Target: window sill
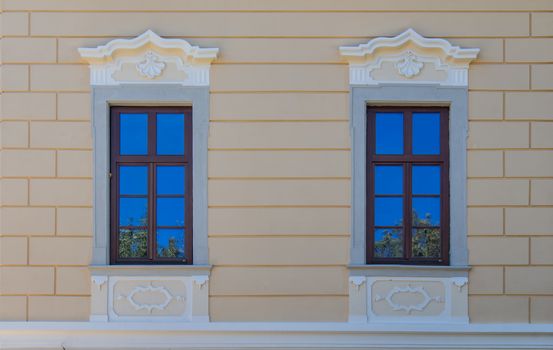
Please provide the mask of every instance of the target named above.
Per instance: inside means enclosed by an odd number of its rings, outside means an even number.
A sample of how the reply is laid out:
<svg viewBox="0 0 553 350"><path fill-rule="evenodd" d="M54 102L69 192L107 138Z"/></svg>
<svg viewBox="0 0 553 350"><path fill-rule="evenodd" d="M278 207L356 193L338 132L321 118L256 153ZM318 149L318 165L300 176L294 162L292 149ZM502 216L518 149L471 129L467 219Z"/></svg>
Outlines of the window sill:
<svg viewBox="0 0 553 350"><path fill-rule="evenodd" d="M92 265L88 267L92 276L196 276L200 275L209 277L212 266L210 265Z"/></svg>
<svg viewBox="0 0 553 350"><path fill-rule="evenodd" d="M427 265L394 265L375 264L371 265L349 265L350 276L383 277L435 277L439 278L458 277L467 277L471 266L441 266L437 265L433 266Z"/></svg>

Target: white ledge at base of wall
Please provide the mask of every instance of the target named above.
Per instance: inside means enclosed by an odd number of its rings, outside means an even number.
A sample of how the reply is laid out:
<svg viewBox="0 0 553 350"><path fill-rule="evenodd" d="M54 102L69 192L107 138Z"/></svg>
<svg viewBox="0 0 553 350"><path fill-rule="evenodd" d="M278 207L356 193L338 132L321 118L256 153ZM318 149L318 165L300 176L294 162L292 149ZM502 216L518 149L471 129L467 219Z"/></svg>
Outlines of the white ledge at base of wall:
<svg viewBox="0 0 553 350"><path fill-rule="evenodd" d="M346 348L369 349L477 349L553 349L553 324L469 324L465 325L389 324L313 323L274 322L250 323L238 322L234 323L218 322L201 324L189 323L119 323L115 324L79 322L0 322L0 346L3 350L20 349L110 349L126 347L137 349L168 349L206 348L213 349L243 348L270 349L337 349Z"/></svg>

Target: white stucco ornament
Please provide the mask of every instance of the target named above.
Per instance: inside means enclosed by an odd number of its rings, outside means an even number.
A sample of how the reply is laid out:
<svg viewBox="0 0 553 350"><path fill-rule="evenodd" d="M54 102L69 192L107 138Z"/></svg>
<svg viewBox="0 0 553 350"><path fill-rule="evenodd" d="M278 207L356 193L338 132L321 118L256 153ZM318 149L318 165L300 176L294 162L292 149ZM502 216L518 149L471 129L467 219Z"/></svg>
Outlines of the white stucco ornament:
<svg viewBox="0 0 553 350"><path fill-rule="evenodd" d="M418 61L418 57L412 52L408 51L402 60L396 63L397 68L399 73L407 78L411 78L419 74L424 65L424 64Z"/></svg>
<svg viewBox="0 0 553 350"><path fill-rule="evenodd" d="M137 311L145 309L151 314L154 308L161 311L165 310L172 300L174 299L177 301L182 301L186 298L182 296L174 296L170 293L168 289L162 286L154 287L151 283L146 286L137 286L127 295L119 295L117 299L119 300L126 299L133 307ZM160 303L146 303L140 302L136 300L135 296L142 294L151 294L160 293L163 297L163 301Z"/></svg>
<svg viewBox="0 0 553 350"><path fill-rule="evenodd" d="M148 51L144 56L144 60L138 63L136 67L140 74L150 79L153 79L161 75L166 65L165 63L161 62L159 56L152 51Z"/></svg>
<svg viewBox="0 0 553 350"><path fill-rule="evenodd" d="M393 310L397 311L399 310L403 310L410 314L413 310L418 311L423 311L432 301L439 302L443 300L438 296L432 296L421 286L414 286L408 285L402 287L398 286L394 287L390 290L386 296L376 295L374 300L377 302L381 300L385 300ZM423 298L420 302L416 304L404 304L395 302L393 298L396 294L400 294L401 293L414 294L418 294Z"/></svg>
<svg viewBox="0 0 553 350"><path fill-rule="evenodd" d="M89 63L91 85L100 86L104 85L170 83L186 86L209 86L209 74L211 63L217 56L218 48L202 48L192 45L187 41L183 39L161 37L149 29L142 34L132 39L116 39L95 48L80 48L79 52L82 59Z"/></svg>
<svg viewBox="0 0 553 350"><path fill-rule="evenodd" d="M366 43L355 46L343 46L339 48L340 54L349 64L350 85L407 84L437 84L445 86L468 86L468 67L471 61L475 59L479 52L479 48L463 48L453 45L445 39L424 37L411 28L394 37L378 37L371 40Z"/></svg>

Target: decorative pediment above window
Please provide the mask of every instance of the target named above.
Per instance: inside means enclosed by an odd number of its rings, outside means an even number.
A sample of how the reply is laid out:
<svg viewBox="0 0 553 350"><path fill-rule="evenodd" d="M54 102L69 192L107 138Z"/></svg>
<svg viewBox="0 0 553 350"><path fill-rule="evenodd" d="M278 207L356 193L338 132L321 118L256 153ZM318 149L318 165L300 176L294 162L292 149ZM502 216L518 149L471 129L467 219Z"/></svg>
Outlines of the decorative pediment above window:
<svg viewBox="0 0 553 350"><path fill-rule="evenodd" d="M91 85L111 85L149 83L172 83L187 86L209 86L209 72L211 63L217 56L218 48L201 48L197 46L193 46L183 39L170 39L162 38L150 30L137 37L132 39L116 39L104 45L93 48L80 48L79 52L82 58L90 64L90 73Z"/></svg>
<svg viewBox="0 0 553 350"><path fill-rule="evenodd" d="M350 85L376 85L388 83L413 84L437 84L445 86L468 86L468 67L471 61L476 58L479 52L479 48L460 48L443 39L423 37L411 28L396 37L381 37L375 38L366 43L355 46L346 46L340 47L340 55L350 63Z"/></svg>

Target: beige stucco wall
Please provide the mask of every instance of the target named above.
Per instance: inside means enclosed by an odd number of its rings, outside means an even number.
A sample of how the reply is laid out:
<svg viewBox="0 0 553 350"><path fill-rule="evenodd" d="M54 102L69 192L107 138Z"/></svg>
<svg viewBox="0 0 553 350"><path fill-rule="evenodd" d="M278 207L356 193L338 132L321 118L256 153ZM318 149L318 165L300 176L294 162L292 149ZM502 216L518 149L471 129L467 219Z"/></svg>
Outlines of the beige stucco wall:
<svg viewBox="0 0 553 350"><path fill-rule="evenodd" d="M213 267L210 291L211 318L216 321L346 321L350 196L350 142L348 128L348 67L338 56L339 45L356 45L375 36L392 36L411 26L424 36L445 38L458 45L481 48L481 55L470 67L470 122L468 179L470 278L470 314L472 322L553 322L553 12L552 0L391 0L383 1L235 0L219 1L73 0L4 0L2 5L1 132L0 320L86 320L89 312L89 280L87 268L91 252L92 219L90 99L88 68L79 58L76 48L96 46L117 37L134 37L149 28L166 37L184 37L194 45L220 48L220 56L213 64L211 74L211 116L209 146L209 250Z"/></svg>

